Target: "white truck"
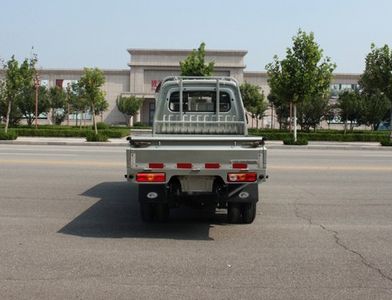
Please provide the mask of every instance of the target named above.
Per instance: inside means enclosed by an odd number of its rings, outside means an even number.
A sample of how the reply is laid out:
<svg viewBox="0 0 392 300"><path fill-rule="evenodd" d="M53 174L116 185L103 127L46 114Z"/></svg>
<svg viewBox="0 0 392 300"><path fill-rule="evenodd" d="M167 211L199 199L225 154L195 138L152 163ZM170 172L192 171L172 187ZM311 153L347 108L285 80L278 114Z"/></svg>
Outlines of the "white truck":
<svg viewBox="0 0 392 300"><path fill-rule="evenodd" d="M267 154L263 137L250 137L247 133L247 120L237 80L230 77L183 77L178 76L165 78L158 88L157 93L152 135L129 136L130 147L127 151L127 180L138 187L138 197L142 219L146 221L163 221L168 220L170 209L182 205L212 206L216 208L227 208L227 219L229 223L252 223L256 215L256 207L259 197L259 184L268 178L266 171Z"/></svg>

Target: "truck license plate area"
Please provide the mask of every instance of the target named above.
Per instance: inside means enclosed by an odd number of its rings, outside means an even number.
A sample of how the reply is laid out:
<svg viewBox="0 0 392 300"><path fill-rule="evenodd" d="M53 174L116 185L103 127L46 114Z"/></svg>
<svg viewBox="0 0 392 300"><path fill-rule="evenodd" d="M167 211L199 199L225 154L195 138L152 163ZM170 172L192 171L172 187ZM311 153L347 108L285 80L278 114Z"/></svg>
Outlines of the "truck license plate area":
<svg viewBox="0 0 392 300"><path fill-rule="evenodd" d="M181 184L181 188L183 192L212 192L213 184L215 177L213 176L178 176L179 180Z"/></svg>

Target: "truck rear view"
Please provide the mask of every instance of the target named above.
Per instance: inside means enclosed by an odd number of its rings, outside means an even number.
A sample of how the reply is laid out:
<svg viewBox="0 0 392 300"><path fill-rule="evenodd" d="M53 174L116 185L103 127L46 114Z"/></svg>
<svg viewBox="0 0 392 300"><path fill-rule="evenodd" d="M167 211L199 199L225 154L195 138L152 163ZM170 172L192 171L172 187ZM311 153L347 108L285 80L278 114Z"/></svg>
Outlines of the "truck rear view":
<svg viewBox="0 0 392 300"><path fill-rule="evenodd" d="M263 137L249 137L247 133L246 118L237 80L229 77L168 77L161 84L156 99L156 106L152 135L129 137L130 147L127 151L127 180L138 186L138 195L141 215L144 221L166 221L169 217L170 209L183 205L208 206L227 209L227 219L229 223L252 223L256 215L256 205L259 199L259 184L266 180L266 150Z"/></svg>

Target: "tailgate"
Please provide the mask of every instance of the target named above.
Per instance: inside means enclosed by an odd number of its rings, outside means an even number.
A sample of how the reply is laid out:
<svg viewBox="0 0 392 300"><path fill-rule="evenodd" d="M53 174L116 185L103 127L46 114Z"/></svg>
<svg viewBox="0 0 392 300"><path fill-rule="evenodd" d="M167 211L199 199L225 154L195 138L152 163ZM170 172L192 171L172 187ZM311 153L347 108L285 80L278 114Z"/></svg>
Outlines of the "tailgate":
<svg viewBox="0 0 392 300"><path fill-rule="evenodd" d="M196 176L200 175L215 176L220 176L226 182L227 172L237 171L241 172L250 171L256 172L260 178L265 178L266 172L266 150L265 146L251 147L247 144L235 145L232 140L230 145L206 145L204 140L202 144L183 141L174 143L171 141L163 146L161 140L161 145L157 144L138 148L132 147L127 150L127 168L128 178L133 178L137 172L146 171L156 171L165 172L168 182L172 176Z"/></svg>

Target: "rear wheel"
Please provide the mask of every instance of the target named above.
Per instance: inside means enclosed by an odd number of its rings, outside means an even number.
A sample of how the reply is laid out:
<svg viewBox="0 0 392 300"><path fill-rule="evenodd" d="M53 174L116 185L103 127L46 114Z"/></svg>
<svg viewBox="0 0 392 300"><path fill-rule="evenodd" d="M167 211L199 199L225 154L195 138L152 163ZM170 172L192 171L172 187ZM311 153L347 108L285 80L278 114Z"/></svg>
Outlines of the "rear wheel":
<svg viewBox="0 0 392 300"><path fill-rule="evenodd" d="M243 223L248 224L252 223L254 220L256 216L256 203L254 202L250 202L252 203L244 203L242 207L242 213Z"/></svg>
<svg viewBox="0 0 392 300"><path fill-rule="evenodd" d="M229 201L228 206L228 215L227 213L228 221L229 223L236 224L241 223L241 207L239 203L230 203Z"/></svg>

